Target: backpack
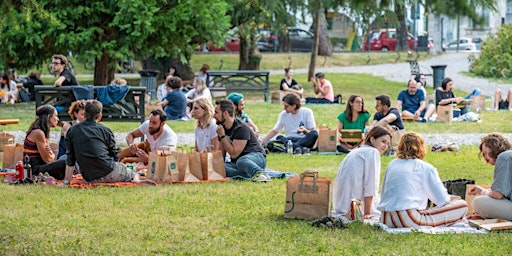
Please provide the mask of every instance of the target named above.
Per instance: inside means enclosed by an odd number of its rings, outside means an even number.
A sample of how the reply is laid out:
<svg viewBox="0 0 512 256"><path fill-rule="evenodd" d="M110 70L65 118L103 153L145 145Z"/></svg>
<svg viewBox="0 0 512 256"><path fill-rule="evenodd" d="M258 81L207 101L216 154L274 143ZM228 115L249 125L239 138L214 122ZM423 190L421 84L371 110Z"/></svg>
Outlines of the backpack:
<svg viewBox="0 0 512 256"><path fill-rule="evenodd" d="M267 148L268 152L275 153L285 153L288 151L284 142L279 140L271 140L273 141L269 141L266 145L266 150Z"/></svg>
<svg viewBox="0 0 512 256"><path fill-rule="evenodd" d="M30 102L31 100L29 93L24 89L23 88L19 90L19 102Z"/></svg>

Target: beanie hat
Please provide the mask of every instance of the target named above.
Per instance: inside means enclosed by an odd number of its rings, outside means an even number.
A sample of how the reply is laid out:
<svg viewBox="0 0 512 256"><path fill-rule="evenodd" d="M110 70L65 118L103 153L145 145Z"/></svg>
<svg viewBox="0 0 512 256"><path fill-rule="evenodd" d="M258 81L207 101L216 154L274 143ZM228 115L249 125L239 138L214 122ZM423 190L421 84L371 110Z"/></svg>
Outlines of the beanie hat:
<svg viewBox="0 0 512 256"><path fill-rule="evenodd" d="M243 95L239 93L233 92L235 93L230 93L227 97L227 99L231 101L235 104L238 105L239 101L243 99Z"/></svg>

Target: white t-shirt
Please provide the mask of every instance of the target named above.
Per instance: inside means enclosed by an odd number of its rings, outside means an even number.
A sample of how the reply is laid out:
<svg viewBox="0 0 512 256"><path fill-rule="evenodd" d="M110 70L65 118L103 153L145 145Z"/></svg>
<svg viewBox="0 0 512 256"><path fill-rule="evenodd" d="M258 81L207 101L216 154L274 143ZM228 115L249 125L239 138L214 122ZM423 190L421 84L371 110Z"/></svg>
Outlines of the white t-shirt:
<svg viewBox="0 0 512 256"><path fill-rule="evenodd" d="M211 102L211 94L209 89L205 87L200 94L195 88L187 92L185 96L188 98L195 100L196 99L202 98L206 98L210 100Z"/></svg>
<svg viewBox="0 0 512 256"><path fill-rule="evenodd" d="M167 94L167 91L166 84L164 83L160 85L157 90L157 98L159 102L160 100L160 102L165 98Z"/></svg>
<svg viewBox="0 0 512 256"><path fill-rule="evenodd" d="M307 129L311 129L316 128L316 124L312 110L308 108L301 107L297 113L295 114L288 113L284 110L279 114L278 119L273 129L274 131L279 132L284 128L285 130L286 137L297 137L301 138L306 136L303 133L297 134L297 129L301 126Z"/></svg>
<svg viewBox="0 0 512 256"><path fill-rule="evenodd" d="M198 149L196 150L201 151L205 151L207 150L207 146L211 144L212 139L217 137L216 127L217 129L217 127L215 119L212 119L209 125L204 129L197 127L195 129L195 137Z"/></svg>
<svg viewBox="0 0 512 256"><path fill-rule="evenodd" d="M333 215L340 215L344 216L349 211L352 199L358 199L364 202L364 197L373 196L371 214L375 217L380 217L380 212L376 210L380 197L378 191L380 179L381 164L380 153L376 148L370 146L364 145L352 151L344 158L339 167L335 180L333 190L333 202L334 208Z"/></svg>
<svg viewBox="0 0 512 256"><path fill-rule="evenodd" d="M438 206L442 206L449 202L450 198L445 187L443 185L438 174L437 169L430 164L419 159L402 159L398 158L390 162L388 166L383 180L381 201L378 206L378 210L383 211L399 211L411 209L423 210L426 209L428 198Z"/></svg>
<svg viewBox="0 0 512 256"><path fill-rule="evenodd" d="M139 128L140 132L144 134L145 138L146 139L147 139L150 145L151 149L151 151L156 151L159 147L164 146L170 146L172 151L174 151L177 145L177 136L175 132L166 124L163 126L163 131L158 138L154 138L152 137L154 136L149 134L149 120L147 120L139 126Z"/></svg>

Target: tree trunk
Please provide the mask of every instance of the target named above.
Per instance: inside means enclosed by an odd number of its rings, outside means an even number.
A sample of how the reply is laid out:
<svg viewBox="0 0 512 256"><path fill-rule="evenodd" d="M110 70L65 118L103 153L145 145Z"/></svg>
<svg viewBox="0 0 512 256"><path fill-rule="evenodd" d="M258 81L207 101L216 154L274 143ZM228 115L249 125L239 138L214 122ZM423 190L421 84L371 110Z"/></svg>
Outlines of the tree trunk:
<svg viewBox="0 0 512 256"><path fill-rule="evenodd" d="M407 36L407 29L405 19L404 7L398 4L395 4L395 11L397 18L399 22L399 26L397 28L397 42L396 51L405 51L409 50Z"/></svg>
<svg viewBox="0 0 512 256"><path fill-rule="evenodd" d="M239 66L239 70L258 70L261 60L261 55L256 52L257 47L256 46L254 32L252 28L248 30L248 35L241 30L239 30L240 40Z"/></svg>
<svg viewBox="0 0 512 256"><path fill-rule="evenodd" d="M114 78L116 66L116 62L115 59L105 53L103 53L101 57L101 59L95 59L94 81L94 85L108 85Z"/></svg>
<svg viewBox="0 0 512 256"><path fill-rule="evenodd" d="M329 36L327 30L327 24L324 10L320 10L319 12L320 16L318 20L319 28L319 40L318 55L323 56L331 56L332 54L332 48L330 43Z"/></svg>
<svg viewBox="0 0 512 256"><path fill-rule="evenodd" d="M308 73L308 79L314 76L316 64L316 58L318 50L319 38L319 19L321 14L319 9L314 15L313 23L314 25L314 31L313 44L311 54L310 63Z"/></svg>

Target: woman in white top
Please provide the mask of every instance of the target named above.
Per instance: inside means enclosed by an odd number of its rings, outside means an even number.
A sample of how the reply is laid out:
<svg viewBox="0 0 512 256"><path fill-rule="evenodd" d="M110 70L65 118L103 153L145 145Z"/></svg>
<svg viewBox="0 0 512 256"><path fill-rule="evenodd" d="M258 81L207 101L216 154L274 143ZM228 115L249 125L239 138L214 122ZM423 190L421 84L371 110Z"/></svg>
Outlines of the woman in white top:
<svg viewBox="0 0 512 256"><path fill-rule="evenodd" d="M6 102L10 104L14 104L15 103L17 90L16 83L9 78L8 74L4 73L1 78L0 85L0 90L3 90L1 102Z"/></svg>
<svg viewBox="0 0 512 256"><path fill-rule="evenodd" d="M197 152L206 151L211 147L211 150L219 150L219 141L217 140L216 123L213 117L214 113L214 108L210 100L205 98L201 98L194 102L191 112L192 117L197 120L197 124L195 130L195 148Z"/></svg>
<svg viewBox="0 0 512 256"><path fill-rule="evenodd" d="M186 96L187 104L190 104L196 101L201 98L205 98L211 101L211 95L210 90L206 87L206 83L204 79L197 77L195 77L193 82L193 86L194 88L187 92Z"/></svg>
<svg viewBox="0 0 512 256"><path fill-rule="evenodd" d="M402 135L399 142L398 148L397 159L391 161L387 168L383 181L381 201L377 209L382 212L381 218L381 222L391 228L405 228L421 226L436 226L452 224L462 219L467 214L467 204L457 196L450 196L443 185L436 168L421 159L425 158L426 150L423 137L413 132L409 132ZM427 208L427 204L428 198L438 206L432 208Z"/></svg>
<svg viewBox="0 0 512 256"><path fill-rule="evenodd" d="M379 218L380 214L375 208L379 201L379 196L378 192L380 177L381 163L380 156L387 151L391 138L390 131L382 126L376 126L367 133L365 138L364 145L352 151L344 158L339 167L335 180L333 192L333 201L334 207L333 216L346 216L350 211L351 199L360 199L363 203L364 219L375 217Z"/></svg>

